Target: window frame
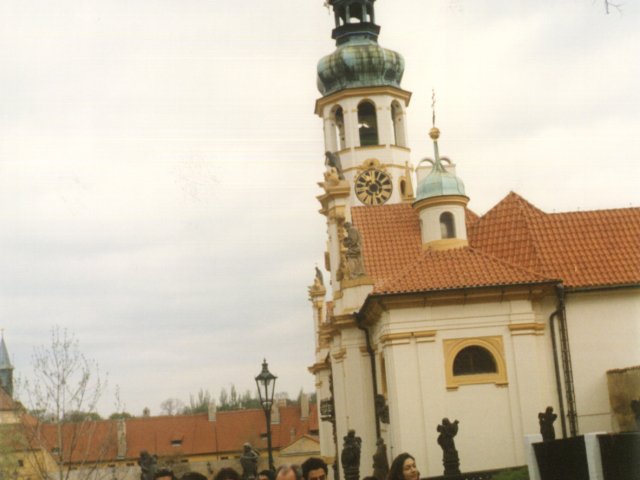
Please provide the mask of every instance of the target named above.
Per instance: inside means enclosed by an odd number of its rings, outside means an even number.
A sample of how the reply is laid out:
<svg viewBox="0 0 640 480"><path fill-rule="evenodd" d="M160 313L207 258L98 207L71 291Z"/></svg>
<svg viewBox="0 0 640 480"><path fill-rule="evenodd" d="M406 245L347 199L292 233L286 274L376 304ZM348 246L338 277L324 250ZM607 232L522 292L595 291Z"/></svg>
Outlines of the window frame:
<svg viewBox="0 0 640 480"><path fill-rule="evenodd" d="M489 384L493 383L497 386L507 386L508 382L503 340L502 336L489 336L485 337L477 337L450 339L443 340L443 346L445 361L445 370L446 388L449 390L454 390L466 385ZM496 372L460 375L454 375L453 371L453 367L455 359L460 352L466 348L472 346L476 346L485 349L492 355L496 365Z"/></svg>

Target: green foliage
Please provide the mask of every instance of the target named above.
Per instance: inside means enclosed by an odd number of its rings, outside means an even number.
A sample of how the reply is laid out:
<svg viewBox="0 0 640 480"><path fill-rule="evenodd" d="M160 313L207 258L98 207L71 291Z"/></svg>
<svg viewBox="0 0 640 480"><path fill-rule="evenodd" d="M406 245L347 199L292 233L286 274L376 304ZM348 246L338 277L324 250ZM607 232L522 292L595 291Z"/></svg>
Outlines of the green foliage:
<svg viewBox="0 0 640 480"><path fill-rule="evenodd" d="M528 469L525 465L525 467L519 467L512 469L505 470L501 472L496 475L494 475L492 480L529 480Z"/></svg>
<svg viewBox="0 0 640 480"><path fill-rule="evenodd" d="M67 412L64 412L63 422L80 423L86 421L93 421L102 420L102 417L96 412L71 411Z"/></svg>
<svg viewBox="0 0 640 480"><path fill-rule="evenodd" d="M213 397L208 390L200 389L196 396L190 394L189 406L185 406L182 412L185 415L191 415L200 413L204 413L208 412L208 408L209 404L213 401Z"/></svg>
<svg viewBox="0 0 640 480"><path fill-rule="evenodd" d="M219 400L217 407L218 411L240 410L245 409L260 408L260 403L258 398L248 389L242 394L238 394L236 387L232 384L230 387L230 393L227 393L227 390L223 388L220 393Z"/></svg>
<svg viewBox="0 0 640 480"><path fill-rule="evenodd" d="M126 419L133 418L135 417L131 414L123 411L124 412L115 412L110 415L109 418L111 420Z"/></svg>
<svg viewBox="0 0 640 480"><path fill-rule="evenodd" d="M224 388L221 389L216 405L217 411L227 411L262 408L256 392L248 389L243 393L239 393L235 385L231 384L228 390ZM187 415L199 414L208 412L209 405L214 402L214 398L210 391L201 388L196 395L192 394L189 395L189 404L182 407L182 402L178 399L168 399L161 405L161 409L165 414L172 415L178 414ZM288 404L299 404L303 390L301 389L295 402L290 401L288 393L284 392L277 392L274 396L276 401L286 400ZM311 404L315 402L316 396L314 392L309 397Z"/></svg>

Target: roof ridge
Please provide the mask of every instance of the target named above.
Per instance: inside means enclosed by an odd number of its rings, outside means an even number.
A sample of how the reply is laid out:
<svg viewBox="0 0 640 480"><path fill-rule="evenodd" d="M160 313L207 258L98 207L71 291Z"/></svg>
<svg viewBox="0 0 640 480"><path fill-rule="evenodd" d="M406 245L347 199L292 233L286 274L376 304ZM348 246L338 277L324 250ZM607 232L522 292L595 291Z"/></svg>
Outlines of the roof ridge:
<svg viewBox="0 0 640 480"><path fill-rule="evenodd" d="M523 212L526 208L526 213L534 213L530 210L534 208L537 214L535 218L531 215L523 215L523 219L525 223L527 233L530 239L535 261L534 263L543 271L547 271L547 260L540 245L540 229L538 225L532 225L533 223L545 218L547 218L547 214L514 192L513 192L519 199L518 206Z"/></svg>
<svg viewBox="0 0 640 480"><path fill-rule="evenodd" d="M640 211L640 207L622 207L618 208L591 209L587 210L578 210L557 212L547 213L546 215L552 216L569 215L584 215L598 213L609 213L613 212L628 213Z"/></svg>
<svg viewBox="0 0 640 480"><path fill-rule="evenodd" d="M547 213L537 207L520 195L512 190L492 207L479 218L482 219L496 210L496 209L504 207L504 205L512 203L522 208L526 208L528 212L539 214L545 214Z"/></svg>
<svg viewBox="0 0 640 480"><path fill-rule="evenodd" d="M473 225L470 237L474 237L485 221L491 224L492 218L499 215L498 211L509 211L510 208L516 210L516 217L514 221L514 225L519 225L525 232L527 240L530 246L534 265L538 266L540 271L547 271L547 260L542 254L540 246L539 229L535 222L548 216L548 214L534 205L519 194L511 190L507 195L476 221Z"/></svg>
<svg viewBox="0 0 640 480"><path fill-rule="evenodd" d="M534 275L539 276L547 281L559 281L559 279L555 279L547 277L545 273L536 271L514 263L509 262L501 258L482 251L482 250L470 246L466 248L468 248L475 253L488 259L504 265L511 268Z"/></svg>

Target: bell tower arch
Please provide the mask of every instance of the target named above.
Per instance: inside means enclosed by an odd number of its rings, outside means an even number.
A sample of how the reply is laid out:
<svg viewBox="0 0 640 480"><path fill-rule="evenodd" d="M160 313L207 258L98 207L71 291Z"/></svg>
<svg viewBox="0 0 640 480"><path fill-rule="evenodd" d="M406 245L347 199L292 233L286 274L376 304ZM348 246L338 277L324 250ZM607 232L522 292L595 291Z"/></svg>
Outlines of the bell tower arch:
<svg viewBox="0 0 640 480"><path fill-rule="evenodd" d="M378 45L379 26L375 24L375 0L329 0L328 4L333 8L335 25L331 35L336 42L336 50L319 61L317 71L317 84L322 97L317 100L315 112L323 120L325 151L340 158L341 170L340 174L350 187L350 193L346 198L347 206L410 202L414 200L411 176L406 174L410 167L410 150L407 146L406 129L406 111L412 94L402 89L400 85L404 70L404 58L398 53ZM357 188L368 190L368 195L358 195Z"/></svg>

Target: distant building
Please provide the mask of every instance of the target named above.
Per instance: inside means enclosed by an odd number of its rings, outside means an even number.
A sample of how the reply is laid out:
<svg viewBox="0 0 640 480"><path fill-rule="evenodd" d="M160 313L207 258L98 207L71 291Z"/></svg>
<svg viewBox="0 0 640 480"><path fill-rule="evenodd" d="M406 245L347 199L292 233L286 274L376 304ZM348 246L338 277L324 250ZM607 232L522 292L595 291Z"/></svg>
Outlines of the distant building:
<svg viewBox="0 0 640 480"><path fill-rule="evenodd" d="M64 469L71 470L71 479L112 480L139 480L140 468L137 462L143 449L158 457L158 465L169 468L179 477L189 472L199 473L210 479L222 467L233 467L241 471L239 460L245 443L250 443L260 454L259 469L268 468L266 425L264 412L260 409L218 411L212 403L207 414L128 418L124 419L58 423L43 423L27 413L22 405L11 397L6 388L0 388L0 480L6 476L12 480L40 480L45 473L51 476L57 471L56 462L61 462ZM275 463L300 463L310 456L320 454L318 416L315 404L310 404L308 396L302 395L298 405L284 400L274 403L271 416L272 443ZM0 341L0 367L11 368L4 339Z"/></svg>
<svg viewBox="0 0 640 480"><path fill-rule="evenodd" d="M144 417L115 420L88 421L62 424L61 432L63 465L71 471L71 478L88 478L98 480L139 480L141 471L137 462L143 449L158 457L158 465L170 469L179 477L190 472L198 473L210 479L222 467L232 467L241 472L240 459L244 443L248 442L260 452L259 469L268 468L266 441L266 428L264 412L258 409L216 412L212 407L209 414ZM307 414L299 405L282 405L274 407L272 431L275 464L301 462L311 455L320 455L316 406L311 404ZM58 446L58 424L40 424L30 416L24 414L23 418L31 418L31 424L16 430L20 439L29 438L33 450L39 452L39 459L30 458L26 448L16 452L10 461L15 464L15 480L36 480L42 477L42 464L51 475L56 471L55 460L61 452ZM0 394L0 405L4 406L7 397ZM42 459L43 455L47 457L46 463Z"/></svg>
<svg viewBox="0 0 640 480"><path fill-rule="evenodd" d="M334 11L336 50L318 62L318 86L322 96L316 103L316 113L323 121L327 161L319 199L327 224L326 270L330 272L327 286L320 271L310 289L316 337L316 362L310 369L315 376L319 403L326 419L320 426L321 452L328 458L341 450L343 437L353 428L362 439L361 475L369 475L377 438L383 438L390 458L406 450L415 456L423 476L442 475L442 451L437 442L437 427L444 417L461 421L456 443L464 472L525 464L524 435L539 433L538 414L550 405L560 415L555 427L559 437L589 432L621 430L631 399L640 397L636 381L619 388L624 395L613 401L608 382L612 375L637 375L640 358L640 208L547 214L512 192L481 217L468 209L465 187L450 160L439 155L439 130L434 126L430 133L434 148L433 158L413 168L406 131L406 114L411 94L400 87L404 66L402 56L377 44L380 27L375 23L374 0L328 0Z"/></svg>

